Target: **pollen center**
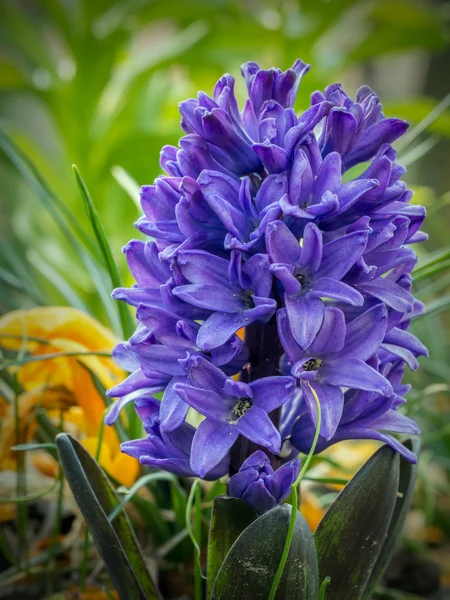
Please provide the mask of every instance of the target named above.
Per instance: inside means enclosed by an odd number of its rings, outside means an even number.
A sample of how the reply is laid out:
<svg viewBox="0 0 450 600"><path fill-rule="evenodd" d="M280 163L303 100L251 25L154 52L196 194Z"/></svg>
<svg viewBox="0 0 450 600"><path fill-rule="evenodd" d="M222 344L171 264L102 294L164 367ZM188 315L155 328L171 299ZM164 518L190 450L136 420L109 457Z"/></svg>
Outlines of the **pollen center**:
<svg viewBox="0 0 450 600"><path fill-rule="evenodd" d="M230 417L228 421L231 425L232 424L236 423L240 418L244 416L248 409L251 408L252 404L251 400L248 397L239 399L232 409Z"/></svg>
<svg viewBox="0 0 450 600"><path fill-rule="evenodd" d="M253 289L248 289L243 292L242 296L245 307L246 310L255 308L255 304L253 299L252 297L254 293Z"/></svg>
<svg viewBox="0 0 450 600"><path fill-rule="evenodd" d="M323 360L315 358L313 358L306 361L303 365L303 370L306 371L311 371L319 369L322 365L323 364Z"/></svg>
<svg viewBox="0 0 450 600"><path fill-rule="evenodd" d="M295 277L299 282L303 288L307 285L308 281L306 276L304 274L300 273L298 274L296 274Z"/></svg>

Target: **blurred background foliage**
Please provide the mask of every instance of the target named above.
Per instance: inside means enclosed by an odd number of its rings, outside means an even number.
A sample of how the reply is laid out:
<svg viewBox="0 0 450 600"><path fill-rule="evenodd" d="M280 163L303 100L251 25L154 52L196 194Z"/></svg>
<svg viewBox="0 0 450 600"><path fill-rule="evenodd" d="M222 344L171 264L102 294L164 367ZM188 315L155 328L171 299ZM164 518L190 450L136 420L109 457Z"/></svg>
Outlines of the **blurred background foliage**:
<svg viewBox="0 0 450 600"><path fill-rule="evenodd" d="M450 194L450 89L448 71L450 60L450 2L434 0L94 0L0 0L0 180L0 258L1 312L40 305L71 305L90 313L121 336L125 335L123 318L109 296L112 285L71 169L73 162L78 166L97 210L124 283L131 284L120 249L131 237L140 237L132 225L139 215L138 186L150 183L159 173L159 151L163 144L176 144L181 134L177 103L201 90L210 93L216 80L226 71L237 76L241 62L255 59L263 66L289 67L298 56L313 66L302 84L296 109L307 108L311 92L341 80L350 95L364 82L372 86L382 98L386 114L410 120L412 129L398 145L401 162L409 167L407 181L416 192L415 201L427 205L429 216L426 227L431 239L417 249L420 258L415 292L427 305L427 314L416 321L415 331L430 349L430 359L421 361L422 369L410 376L413 386L407 411L422 426L424 448L414 525L421 532L411 536L416 548L427 550L450 536L449 502L450 436L449 364L450 249L448 233ZM241 81L236 82L241 100L245 91Z"/></svg>

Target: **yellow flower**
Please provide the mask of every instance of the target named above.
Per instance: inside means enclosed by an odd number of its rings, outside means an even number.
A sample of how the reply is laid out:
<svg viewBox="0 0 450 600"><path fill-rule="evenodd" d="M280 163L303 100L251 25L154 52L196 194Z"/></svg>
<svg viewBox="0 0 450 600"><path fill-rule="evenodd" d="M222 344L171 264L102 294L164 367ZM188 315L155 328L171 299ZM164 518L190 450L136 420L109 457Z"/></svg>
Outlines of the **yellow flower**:
<svg viewBox="0 0 450 600"><path fill-rule="evenodd" d="M95 454L99 432L105 409L104 399L93 382L93 374L106 389L124 379L124 373L109 356L81 355L77 356L62 356L55 358L35 361L12 367L20 384L25 391L19 398L20 422L30 421L30 413L40 406L45 407L52 414L51 409L63 410L64 423L78 431L80 438L91 453ZM39 307L28 310L11 311L0 318L0 345L5 349L36 357L55 353L101 352L110 353L117 341L110 331L86 313L71 307ZM120 453L119 441L115 429L106 427L100 463L119 482L128 486L134 482L139 468L137 461ZM3 407L4 416L0 452L0 461L7 458L14 423L14 406L10 403ZM71 406L78 408L81 413L74 411Z"/></svg>

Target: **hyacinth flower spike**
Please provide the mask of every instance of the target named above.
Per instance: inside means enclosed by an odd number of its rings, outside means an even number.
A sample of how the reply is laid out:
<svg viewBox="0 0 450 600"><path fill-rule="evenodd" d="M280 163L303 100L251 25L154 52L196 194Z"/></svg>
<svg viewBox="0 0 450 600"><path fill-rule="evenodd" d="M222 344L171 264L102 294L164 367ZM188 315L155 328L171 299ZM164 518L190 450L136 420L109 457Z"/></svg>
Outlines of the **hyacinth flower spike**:
<svg viewBox="0 0 450 600"><path fill-rule="evenodd" d="M323 245L322 235L316 224L308 223L305 228L301 248L298 241L283 221L274 221L267 226L267 249L272 262L269 269L280 282L284 290L284 301L291 331L300 348L307 348L312 344L322 324L325 308L324 297L358 306L363 304L363 296L355 289L341 280L355 263L363 254L367 241L368 231L355 231Z"/></svg>
<svg viewBox="0 0 450 600"><path fill-rule="evenodd" d="M379 99L366 86L358 91L354 101L337 84L313 95L311 106L298 116L293 107L298 85L310 67L297 60L290 70L262 69L254 62L242 67L249 97L240 112L231 75L222 76L210 97L204 92L180 105L184 135L178 147L164 146L160 162L165 173L143 189L141 199L144 215L137 227L153 239L149 242L131 241L124 250L136 284L130 289L115 290L114 296L136 307L139 324L135 334L115 352L132 375L108 393L119 398L107 419L113 423L121 407L133 400L146 426L147 438L124 447L145 462L181 474L212 478L227 472L234 477L230 489L260 512L282 501L295 465L280 449L280 440L289 440L293 449L309 453L317 424L315 393L321 405L322 421L316 452L342 439L375 439L388 443L411 461L414 457L391 433L416 433L418 428L398 411L407 390L401 383L405 363L415 369L418 357L427 351L408 329L419 308L411 293L411 273L417 258L409 244L425 239L420 229L426 210L409 204L412 194L401 179L406 169L396 163L397 155L391 145L407 128L405 121L384 118ZM196 430L185 422L190 406L205 417ZM354 177L348 169L367 160L369 164ZM164 391L158 410L149 395ZM254 454L255 445L267 450Z"/></svg>
<svg viewBox="0 0 450 600"><path fill-rule="evenodd" d="M207 418L199 425L193 441L191 457L191 467L201 478L220 462L240 435L276 454L280 452L281 440L279 432L268 416L269 413L283 405L292 395L295 385L295 378L282 376L262 378L249 384L227 378L222 371L203 358L192 356L189 362L188 376L191 384L176 384L174 389L184 401Z"/></svg>
<svg viewBox="0 0 450 600"><path fill-rule="evenodd" d="M289 330L286 312L282 308L278 313L278 318L282 341L288 358L293 363L291 373L300 380L300 385L314 424L317 420L317 406L310 388L313 388L320 400L322 419L320 434L325 440L331 439L335 433L341 419L344 405L344 394L341 387L377 392L389 398L393 392L392 387L388 380L366 362L376 351L383 339L386 331L387 313L385 306L380 304L365 312L346 326L344 315L338 308L326 307L322 326L312 345L304 351L299 348Z"/></svg>

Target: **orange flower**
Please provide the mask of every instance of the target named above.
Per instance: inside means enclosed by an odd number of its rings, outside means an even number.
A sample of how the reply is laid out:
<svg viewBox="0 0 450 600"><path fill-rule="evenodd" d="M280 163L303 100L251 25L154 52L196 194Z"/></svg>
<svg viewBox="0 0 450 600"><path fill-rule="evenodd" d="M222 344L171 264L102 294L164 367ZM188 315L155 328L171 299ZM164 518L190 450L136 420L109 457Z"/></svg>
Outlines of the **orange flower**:
<svg viewBox="0 0 450 600"><path fill-rule="evenodd" d="M44 356L60 353L110 353L117 341L110 331L86 313L71 307L39 307L28 310L11 311L0 318L0 345L5 349L43 359L11 367L25 392L19 399L20 422L30 418L30 412L41 406L46 408L52 414L51 409L63 410L64 421L69 429L74 426L90 452L95 453L97 438L104 415L105 403L93 380L94 375L105 388L111 387L123 379L124 373L109 356L83 355L58 357L44 360ZM128 486L134 482L139 468L137 461L121 454L116 430L106 427L104 433L104 440L100 463L121 483ZM1 434L11 443L10 427L14 421L14 408L10 403L4 410L9 414ZM2 442L0 451L6 452L6 442ZM71 409L71 405L81 410L81 414Z"/></svg>

